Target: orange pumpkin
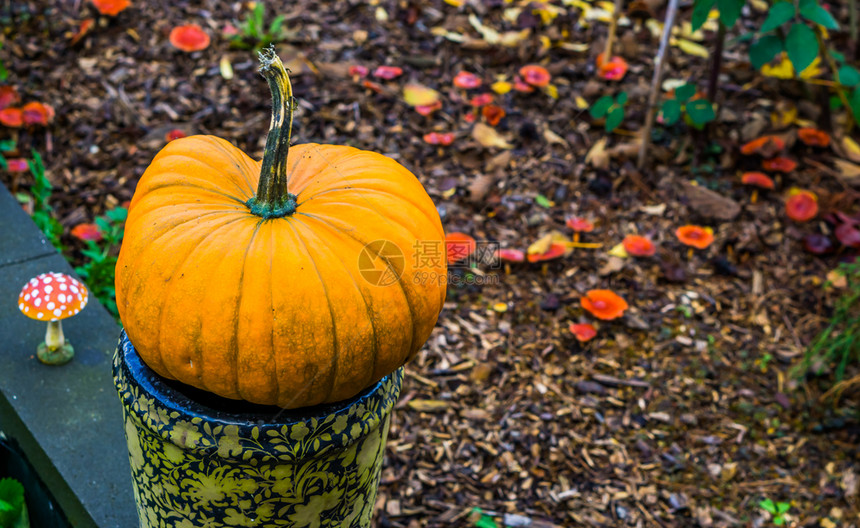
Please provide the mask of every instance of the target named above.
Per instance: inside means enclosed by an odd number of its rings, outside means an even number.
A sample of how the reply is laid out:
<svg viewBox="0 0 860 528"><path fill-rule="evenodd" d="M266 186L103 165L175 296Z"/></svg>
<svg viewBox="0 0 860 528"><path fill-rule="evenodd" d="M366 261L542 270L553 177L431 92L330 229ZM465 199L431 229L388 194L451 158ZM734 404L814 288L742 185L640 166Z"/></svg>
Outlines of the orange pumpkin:
<svg viewBox="0 0 860 528"><path fill-rule="evenodd" d="M261 71L272 89L273 115L263 160L258 163L225 140L210 136L193 136L171 141L155 158L142 177L132 200L116 272L116 296L119 313L128 336L147 365L162 376L229 398L292 409L348 399L393 371L417 353L430 334L446 297L444 235L437 209L416 177L400 164L380 154L343 146L306 144L289 147L293 102L291 84L280 59L271 51L261 55Z"/></svg>

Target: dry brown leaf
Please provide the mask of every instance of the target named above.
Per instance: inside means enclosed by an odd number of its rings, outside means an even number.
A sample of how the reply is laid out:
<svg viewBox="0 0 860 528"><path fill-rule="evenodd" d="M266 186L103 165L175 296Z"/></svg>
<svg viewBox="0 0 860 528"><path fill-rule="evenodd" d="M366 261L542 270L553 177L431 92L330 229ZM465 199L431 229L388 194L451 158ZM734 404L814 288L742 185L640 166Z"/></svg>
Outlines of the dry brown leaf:
<svg viewBox="0 0 860 528"><path fill-rule="evenodd" d="M853 184L860 183L860 165L845 160L835 159L833 161L839 171L848 182Z"/></svg>
<svg viewBox="0 0 860 528"><path fill-rule="evenodd" d="M441 412L447 410L450 406L449 402L441 400L431 400L415 399L409 401L407 405L409 408L421 412Z"/></svg>
<svg viewBox="0 0 860 528"><path fill-rule="evenodd" d="M607 138L605 137L597 141L591 148L587 154L585 159L586 163L590 164L594 167L600 169L608 169L610 160L609 155L606 151Z"/></svg>
<svg viewBox="0 0 860 528"><path fill-rule="evenodd" d="M844 154L850 161L860 163L860 145L849 136L845 136L839 140L839 144Z"/></svg>
<svg viewBox="0 0 860 528"><path fill-rule="evenodd" d="M506 149L510 149L513 148L511 144L506 141L505 138L500 135L496 129L482 123L479 123L474 126L472 133L473 137L484 147L494 147Z"/></svg>
<svg viewBox="0 0 860 528"><path fill-rule="evenodd" d="M543 133L543 136L546 141L551 144L559 144L563 145L568 146L568 142L563 138L548 128L546 128Z"/></svg>

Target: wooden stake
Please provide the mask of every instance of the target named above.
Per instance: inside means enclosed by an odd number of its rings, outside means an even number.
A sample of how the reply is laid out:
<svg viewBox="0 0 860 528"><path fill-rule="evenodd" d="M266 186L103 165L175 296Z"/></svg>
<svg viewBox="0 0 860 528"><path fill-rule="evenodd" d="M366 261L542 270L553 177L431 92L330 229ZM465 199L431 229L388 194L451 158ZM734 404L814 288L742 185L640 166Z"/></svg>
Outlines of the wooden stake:
<svg viewBox="0 0 860 528"><path fill-rule="evenodd" d="M668 7L664 24L664 29L655 63L654 73L651 84L648 102L648 111L639 150L638 156L637 167L642 170L647 160L648 151L651 141L650 136L657 109L657 100L659 95L663 72L664 61L675 20L678 4L678 0L669 0Z"/></svg>

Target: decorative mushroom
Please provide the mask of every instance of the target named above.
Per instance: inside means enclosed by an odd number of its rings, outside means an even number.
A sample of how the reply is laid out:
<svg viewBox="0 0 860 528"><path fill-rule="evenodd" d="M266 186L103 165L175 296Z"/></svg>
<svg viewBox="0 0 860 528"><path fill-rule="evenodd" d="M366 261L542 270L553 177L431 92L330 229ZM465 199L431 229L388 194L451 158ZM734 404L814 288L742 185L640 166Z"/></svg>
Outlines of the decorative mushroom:
<svg viewBox="0 0 860 528"><path fill-rule="evenodd" d="M171 31L169 35L169 40L172 45L181 51L190 52L200 51L206 49L210 43L210 37L198 24L188 24L175 27Z"/></svg>
<svg viewBox="0 0 860 528"><path fill-rule="evenodd" d="M797 130L798 137L802 142L808 146L828 147L830 143L830 136L827 132L809 127L801 128Z"/></svg>
<svg viewBox="0 0 860 528"><path fill-rule="evenodd" d="M678 239L684 244L690 247L688 254L688 258L692 258L692 252L693 248L702 249L706 249L714 240L713 229L694 225L686 225L678 228L675 233Z"/></svg>
<svg viewBox="0 0 860 528"><path fill-rule="evenodd" d="M37 357L43 363L50 365L61 365L71 360L74 354L73 346L65 340L61 324L61 320L75 315L86 306L88 299L88 291L84 285L72 277L61 273L48 272L29 280L21 290L18 301L21 312L31 319L47 321L48 325L44 342L37 347Z"/></svg>
<svg viewBox="0 0 860 528"><path fill-rule="evenodd" d="M606 320L611 320L622 316L629 306L627 302L621 297L610 290L588 290L585 296L581 297L581 306L590 313L599 319Z"/></svg>
<svg viewBox="0 0 860 528"><path fill-rule="evenodd" d="M447 264L452 265L465 259L475 251L476 247L476 242L474 238L466 234L458 232L452 232L447 234L445 239L446 247Z"/></svg>
<svg viewBox="0 0 860 528"><path fill-rule="evenodd" d="M787 173L794 171L797 167L797 162L789 158L783 157L776 157L772 159L763 160L762 165L765 170Z"/></svg>
<svg viewBox="0 0 860 528"><path fill-rule="evenodd" d="M627 235L622 242L624 249L628 254L639 257L649 257L654 255L656 251L656 247L651 240L646 237L638 235Z"/></svg>
<svg viewBox="0 0 860 528"><path fill-rule="evenodd" d="M818 214L818 209L817 196L810 191L793 189L790 193L790 195L785 205L786 215L791 219L798 222L805 222L810 220Z"/></svg>
<svg viewBox="0 0 860 528"><path fill-rule="evenodd" d="M496 251L496 257L499 261L504 262L505 270L505 274L510 274L510 263L521 263L525 261L525 255L523 251L515 249L506 248L501 248Z"/></svg>
<svg viewBox="0 0 860 528"><path fill-rule="evenodd" d="M567 245L561 242L552 242L547 250L541 253L529 253L527 256L527 260L532 263L537 262L541 262L555 259L564 255L567 251Z"/></svg>
<svg viewBox="0 0 860 528"><path fill-rule="evenodd" d="M775 135L766 135L753 140L745 144L741 147L741 153L745 155L759 154L767 158L772 156L784 149L785 145L783 139Z"/></svg>
<svg viewBox="0 0 860 528"><path fill-rule="evenodd" d="M601 53L596 58L595 63L600 77L607 80L620 80L624 77L628 70L629 66L626 60L618 56L613 57L608 61L606 61L605 53Z"/></svg>
<svg viewBox="0 0 860 528"><path fill-rule="evenodd" d="M519 73L527 84L536 87L544 87L548 86L551 80L551 75L547 69L541 66L533 64L520 67Z"/></svg>
<svg viewBox="0 0 860 528"><path fill-rule="evenodd" d="M472 73L464 71L460 71L453 79L453 84L457 87L463 89L472 89L480 87L482 83L482 79Z"/></svg>
<svg viewBox="0 0 860 528"><path fill-rule="evenodd" d="M573 242L579 242L580 232L590 232L594 230L594 223L585 218L577 217L571 217L566 220L566 225L574 231Z"/></svg>
<svg viewBox="0 0 860 528"><path fill-rule="evenodd" d="M774 189L774 183L772 179L763 173L759 172L748 172L743 174L742 179L742 183L745 185L755 186L754 187L751 197L751 203L756 203L757 200L758 188L769 189Z"/></svg>
<svg viewBox="0 0 860 528"><path fill-rule="evenodd" d="M575 323L570 323L569 328L570 332L573 333L577 340L581 342L586 342L594 338L597 334L597 332L593 325L588 323L581 324Z"/></svg>
<svg viewBox="0 0 860 528"><path fill-rule="evenodd" d="M101 15L115 16L130 6L130 0L91 0L91 1Z"/></svg>

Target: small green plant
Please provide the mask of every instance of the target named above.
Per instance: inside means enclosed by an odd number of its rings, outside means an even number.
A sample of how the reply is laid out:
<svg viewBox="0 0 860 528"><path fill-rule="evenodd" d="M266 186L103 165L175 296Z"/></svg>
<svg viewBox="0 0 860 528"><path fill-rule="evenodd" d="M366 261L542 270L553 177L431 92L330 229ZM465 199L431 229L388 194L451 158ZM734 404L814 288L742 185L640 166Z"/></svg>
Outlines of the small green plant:
<svg viewBox="0 0 860 528"><path fill-rule="evenodd" d="M591 107L589 112L593 119L600 119L605 118L604 127L606 131L611 133L623 122L625 115L624 107L628 101L628 94L623 91L614 97L610 95L606 95L597 100Z"/></svg>
<svg viewBox="0 0 860 528"><path fill-rule="evenodd" d="M8 77L8 71L5 66L4 62L0 59L0 82L1 82L5 81ZM0 42L0 49L4 48L3 47L3 42Z"/></svg>
<svg viewBox="0 0 860 528"><path fill-rule="evenodd" d="M289 32L282 27L285 20L284 14L276 16L267 27L265 23L265 3L257 2L240 25L238 34L232 37L231 44L235 48L260 50L269 45L289 38Z"/></svg>
<svg viewBox="0 0 860 528"><path fill-rule="evenodd" d="M790 503L780 502L775 502L769 498L760 501L759 506L772 515L774 524L778 526L783 525L786 521L785 515L789 510L791 506Z"/></svg>
<svg viewBox="0 0 860 528"><path fill-rule="evenodd" d="M102 216L96 218L95 223L101 236L99 240L85 239L87 247L80 252L88 259L84 264L75 268L76 273L84 280L94 296L103 304L114 317L118 317L118 313L115 298L115 272L118 250L122 240L124 231L124 223L127 217L127 209L122 207L109 210Z"/></svg>
<svg viewBox="0 0 860 528"><path fill-rule="evenodd" d="M25 516L25 511L24 489L20 482L11 478L0 479L0 528L13 528L23 525L22 520Z"/></svg>
<svg viewBox="0 0 860 528"><path fill-rule="evenodd" d="M690 82L675 89L674 98L666 99L661 106L661 115L663 123L668 126L675 124L683 115L687 121L695 128L699 130L703 129L704 125L714 120L716 117L712 104L705 99L700 99L690 100L696 93L696 86Z"/></svg>
<svg viewBox="0 0 860 528"><path fill-rule="evenodd" d="M834 374L837 383L843 379L847 367L851 362L860 363L860 259L856 259L851 263L842 263L837 271L845 280L845 287L844 292L836 302L834 312L829 325L813 340L806 353L802 370L795 371L795 375L801 375L810 368L813 363L819 364L822 368L835 362L836 366ZM828 281L824 287L832 286L832 282Z"/></svg>
<svg viewBox="0 0 860 528"><path fill-rule="evenodd" d="M53 187L45 173L45 168L41 157L36 150L32 150L32 159L27 161L30 171L34 178L34 182L30 190L32 197L32 218L34 222L54 247L61 251L63 249L60 239L63 229L61 225L53 216L53 209L50 203ZM20 203L29 203L31 197L24 193L19 193L17 197Z"/></svg>

